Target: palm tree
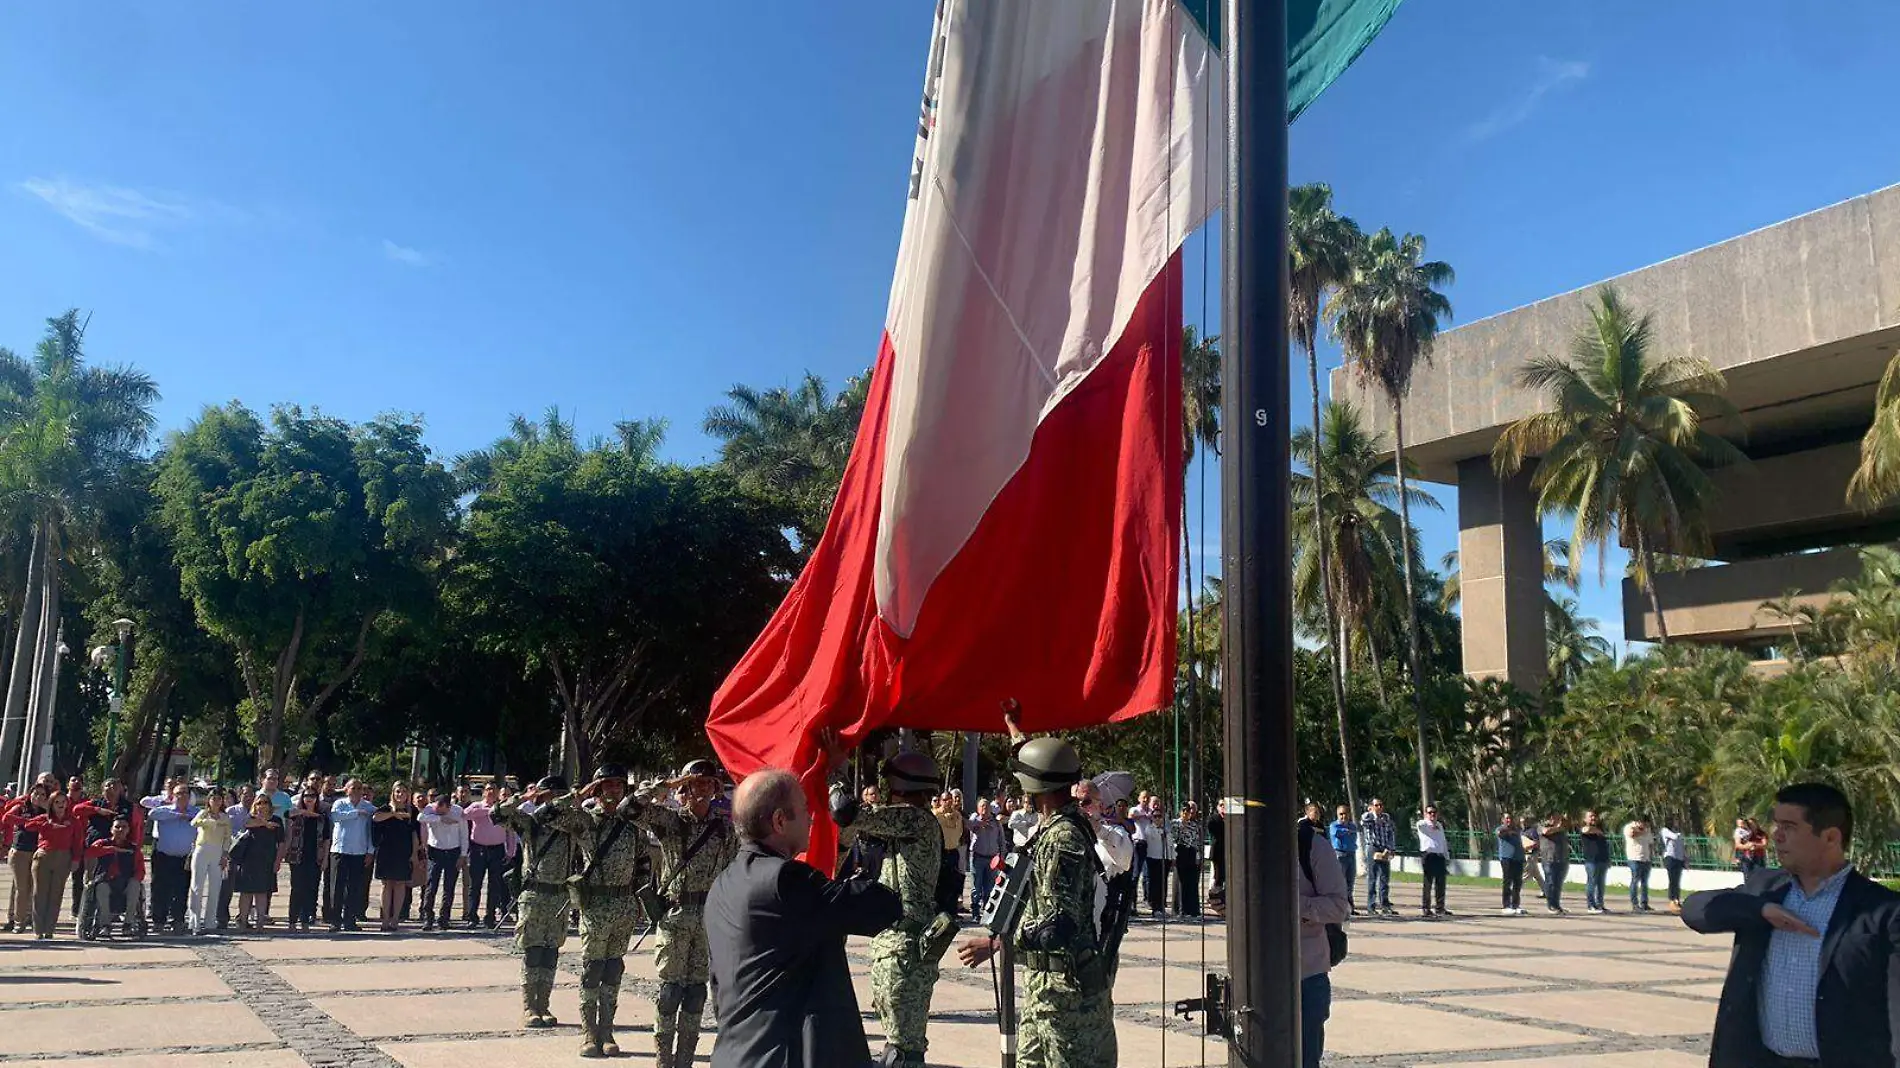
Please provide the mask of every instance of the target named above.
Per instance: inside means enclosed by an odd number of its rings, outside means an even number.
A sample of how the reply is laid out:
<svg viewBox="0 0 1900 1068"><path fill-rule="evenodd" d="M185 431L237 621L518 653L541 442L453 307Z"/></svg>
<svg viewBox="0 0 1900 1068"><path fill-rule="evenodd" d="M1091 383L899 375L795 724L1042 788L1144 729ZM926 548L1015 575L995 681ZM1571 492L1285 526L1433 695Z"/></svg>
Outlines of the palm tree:
<svg viewBox="0 0 1900 1068"><path fill-rule="evenodd" d="M1399 488L1391 458L1381 458L1382 442L1364 428L1356 409L1347 402L1331 401L1323 410L1318 439L1308 427L1294 432L1291 445L1292 456L1308 470L1291 473L1295 550L1294 595L1296 609L1303 620L1316 620L1327 642L1337 647L1343 662L1351 656L1350 634L1372 637L1379 628L1379 605L1393 599L1407 543L1400 516L1394 509L1402 492L1412 504L1435 510L1440 504L1427 493L1412 487ZM1325 591L1332 592L1336 614L1329 619L1324 610ZM1312 520L1315 513L1324 514L1325 525L1316 527ZM1322 546L1325 550L1326 572L1320 566ZM1378 668L1376 653L1372 661L1376 680Z"/></svg>
<svg viewBox="0 0 1900 1068"><path fill-rule="evenodd" d="M1849 484L1847 496L1849 502L1871 511L1900 495L1900 356L1896 356L1886 369L1878 389L1873 422L1863 437L1861 449L1861 461Z"/></svg>
<svg viewBox="0 0 1900 1068"><path fill-rule="evenodd" d="M1544 541L1543 583L1547 586L1555 585L1575 593L1581 586L1576 572L1569 566L1570 542L1562 537ZM1442 610L1449 611L1455 609L1461 601L1460 552L1452 549L1441 557L1440 566L1445 572L1439 603ZM1556 603L1556 597L1548 588L1545 594L1547 607Z"/></svg>
<svg viewBox="0 0 1900 1068"><path fill-rule="evenodd" d="M1601 623L1595 618L1581 616L1579 603L1574 597L1555 598L1546 604L1545 615L1547 638L1549 677L1560 690L1567 688L1586 667L1612 657L1614 650L1609 641L1597 633Z"/></svg>
<svg viewBox="0 0 1900 1068"><path fill-rule="evenodd" d="M1398 499L1403 531L1410 533L1403 423L1404 401L1417 365L1428 363L1441 321L1452 316L1451 305L1439 290L1453 281L1455 272L1445 262L1424 260L1425 239L1412 233L1399 238L1383 228L1363 244L1354 259L1353 270L1338 291L1331 308L1333 327L1345 350L1346 358L1362 378L1377 385L1392 406ZM1402 553L1408 665L1418 736L1418 756L1422 804L1431 803L1430 766L1426 743L1429 727L1423 696L1422 664L1411 551Z"/></svg>
<svg viewBox="0 0 1900 1068"><path fill-rule="evenodd" d="M74 310L48 320L46 333L30 361L0 348L0 506L31 528L31 546L5 704L5 730L0 735L0 767L11 768L18 755L21 732L29 716L44 716L54 689L63 563L73 542L85 539L116 479L144 445L154 424L153 408L160 394L149 376L128 367L90 367L82 353L85 324Z"/></svg>
<svg viewBox="0 0 1900 1068"><path fill-rule="evenodd" d="M1195 325L1184 325L1182 345L1183 478L1202 447L1215 457L1220 453L1221 357L1218 335L1200 336ZM1199 730L1202 697L1206 688L1204 663L1197 657L1189 657L1182 663L1190 678L1185 697L1193 702L1190 723ZM1188 501L1185 489L1181 496L1181 565L1192 583L1193 535L1188 522ZM1183 614L1190 646L1201 644L1200 622L1204 612L1191 609ZM1198 760L1191 758L1189 780L1195 796L1199 796L1200 772ZM1198 593L1205 600L1207 589L1197 590L1190 584L1190 600ZM1192 751L1198 757L1200 747L1197 737Z"/></svg>
<svg viewBox="0 0 1900 1068"><path fill-rule="evenodd" d="M1801 629L1813 630L1820 622L1821 614L1815 607L1798 603L1802 591L1790 588L1784 591L1781 597L1763 601L1758 605L1757 614L1765 613L1779 620L1787 628L1795 660L1805 660L1805 654L1800 637Z"/></svg>
<svg viewBox="0 0 1900 1068"><path fill-rule="evenodd" d="M1707 542L1706 513L1716 489L1704 468L1746 462L1739 448L1704 428L1706 416L1739 414L1722 394L1726 380L1705 361L1687 357L1656 358L1649 352L1653 334L1651 316L1634 314L1610 287L1603 288L1588 323L1573 340L1569 358L1548 355L1532 358L1518 374L1522 387L1542 393L1547 410L1519 420L1506 429L1493 451L1494 468L1503 476L1515 475L1531 457L1542 457L1532 481L1541 512L1574 515L1571 564L1577 568L1584 546L1596 545L1600 560L1614 530L1634 542L1638 581L1648 592L1662 644L1668 644L1668 632L1654 582L1659 553L1695 552Z"/></svg>
<svg viewBox="0 0 1900 1068"><path fill-rule="evenodd" d="M843 391L833 396L822 378L808 371L796 387L760 390L741 384L727 391L728 404L709 409L703 424L704 432L722 441L721 462L734 472L742 484L765 497L783 502L789 508L801 555L808 555L822 535L858 429L869 388L869 375L852 378Z"/></svg>
<svg viewBox="0 0 1900 1068"><path fill-rule="evenodd" d="M1316 346L1320 315L1326 294L1336 291L1351 272L1353 255L1365 239L1353 220L1336 214L1331 205L1332 191L1328 185L1315 183L1291 188L1288 195L1288 334L1306 353L1313 428L1320 428L1322 419ZM1328 540L1325 536L1325 493L1314 497L1311 525L1319 575L1329 577L1320 584L1320 606L1328 656L1347 801L1353 813L1359 812L1349 741L1344 655L1337 638L1335 598L1330 579Z"/></svg>

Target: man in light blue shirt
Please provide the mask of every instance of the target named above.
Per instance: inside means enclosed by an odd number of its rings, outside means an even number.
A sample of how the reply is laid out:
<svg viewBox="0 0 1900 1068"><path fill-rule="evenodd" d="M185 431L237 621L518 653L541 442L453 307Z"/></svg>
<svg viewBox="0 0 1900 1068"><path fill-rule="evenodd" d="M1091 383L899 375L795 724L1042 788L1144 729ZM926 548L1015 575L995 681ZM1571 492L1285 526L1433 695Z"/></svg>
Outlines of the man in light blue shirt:
<svg viewBox="0 0 1900 1068"><path fill-rule="evenodd" d="M1683 905L1684 923L1702 933L1733 933L1734 949L1716 1018L1710 1057L1711 1068L1893 1068L1900 1060L1900 956L1900 895L1854 871L1845 859L1853 830L1852 812L1844 793L1829 784L1805 783L1785 787L1776 794L1772 836L1780 869L1752 869L1740 888L1695 893Z"/></svg>
<svg viewBox="0 0 1900 1068"><path fill-rule="evenodd" d="M331 925L331 931L359 931L369 864L373 859L371 847L371 820L377 809L367 798L364 783L352 777L346 784L346 795L334 802L330 814L332 826L331 859L338 913L337 921Z"/></svg>
<svg viewBox="0 0 1900 1068"><path fill-rule="evenodd" d="M266 769L261 778L259 792L269 796L272 802L274 814L280 820L286 819L295 801L291 794L282 788L280 773L275 769Z"/></svg>
<svg viewBox="0 0 1900 1068"><path fill-rule="evenodd" d="M172 785L168 797L153 796L142 799L141 806L147 810L156 835L152 857L150 916L153 931L162 930L169 926L175 933L183 930L189 882L189 859L197 836L191 822L201 810L189 803L190 786L179 782Z"/></svg>

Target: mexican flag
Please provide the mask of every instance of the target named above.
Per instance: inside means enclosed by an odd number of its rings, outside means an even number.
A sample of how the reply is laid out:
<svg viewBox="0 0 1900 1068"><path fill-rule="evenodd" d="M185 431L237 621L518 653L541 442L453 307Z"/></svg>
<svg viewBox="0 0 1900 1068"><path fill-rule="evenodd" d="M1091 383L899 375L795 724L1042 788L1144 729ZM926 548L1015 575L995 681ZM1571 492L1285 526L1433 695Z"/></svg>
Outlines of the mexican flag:
<svg viewBox="0 0 1900 1068"><path fill-rule="evenodd" d="M1001 731L1000 702L1019 700L1026 730L1056 730L1120 720L1170 705L1174 686L1182 462L1180 246L1219 205L1225 112L1221 59L1200 12L1172 0L941 0L930 53L897 263L866 411L825 533L782 606L715 697L707 730L726 765L737 777L770 765L799 771L820 814L826 785L814 733L835 727L849 743L881 727ZM832 827L818 815L810 856L829 867ZM1305 5L1309 9L1392 9L1397 0ZM1357 23L1309 19L1348 42Z"/></svg>

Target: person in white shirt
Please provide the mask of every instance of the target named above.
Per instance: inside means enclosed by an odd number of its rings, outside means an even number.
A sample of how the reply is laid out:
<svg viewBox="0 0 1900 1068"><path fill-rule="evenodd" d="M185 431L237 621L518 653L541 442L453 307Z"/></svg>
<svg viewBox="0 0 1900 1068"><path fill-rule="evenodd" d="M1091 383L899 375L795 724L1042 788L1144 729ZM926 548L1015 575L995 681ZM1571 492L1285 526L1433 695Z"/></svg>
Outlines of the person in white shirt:
<svg viewBox="0 0 1900 1068"><path fill-rule="evenodd" d="M1629 894L1631 910L1635 912L1652 912L1648 899L1648 884L1656 838L1647 823L1638 818L1625 824L1622 831L1626 849L1626 859L1630 872Z"/></svg>
<svg viewBox="0 0 1900 1068"><path fill-rule="evenodd" d="M1438 819L1438 812L1434 805L1426 808L1424 815L1414 826L1419 838L1423 877L1422 915L1427 918L1452 916L1445 906L1447 878L1449 867L1449 847L1445 829Z"/></svg>
<svg viewBox="0 0 1900 1068"><path fill-rule="evenodd" d="M418 821L424 831L428 862L428 876L422 904L425 931L449 927L458 879L468 866L468 827L463 807L454 804L448 794L442 794L420 812ZM440 907L437 911L438 891Z"/></svg>
<svg viewBox="0 0 1900 1068"><path fill-rule="evenodd" d="M1681 914L1681 877L1687 863L1687 838L1681 833L1666 826L1660 830L1661 847L1668 883L1668 908L1671 913Z"/></svg>
<svg viewBox="0 0 1900 1068"><path fill-rule="evenodd" d="M1014 845L1019 846L1025 843L1034 832L1038 823L1038 817L1033 809L1019 801L1007 800L1003 803L1007 806L1014 805L1008 816L1007 822Z"/></svg>
<svg viewBox="0 0 1900 1068"><path fill-rule="evenodd" d="M1100 802L1101 790L1094 782L1084 781L1074 785L1070 790L1097 833L1095 852L1102 869L1096 873L1094 912L1100 944L1108 948L1107 973L1111 987L1116 973L1121 933L1125 932L1133 903L1118 903L1122 906L1110 911L1111 882L1130 869L1135 857L1134 843L1123 827L1103 818Z"/></svg>
<svg viewBox="0 0 1900 1068"><path fill-rule="evenodd" d="M1134 814L1138 834L1145 846L1145 896L1152 916L1159 917L1166 915L1167 890L1174 857L1172 838L1169 832L1169 814L1162 799L1157 795L1150 795L1145 805L1139 806Z"/></svg>

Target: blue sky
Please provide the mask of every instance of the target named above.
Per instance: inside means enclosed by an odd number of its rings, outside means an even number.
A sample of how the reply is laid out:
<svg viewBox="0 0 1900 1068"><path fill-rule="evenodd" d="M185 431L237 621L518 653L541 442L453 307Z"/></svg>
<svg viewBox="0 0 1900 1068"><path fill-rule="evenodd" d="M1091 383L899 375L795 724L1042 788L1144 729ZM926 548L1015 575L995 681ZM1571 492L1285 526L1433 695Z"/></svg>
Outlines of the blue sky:
<svg viewBox="0 0 1900 1068"><path fill-rule="evenodd" d="M30 348L45 317L72 305L90 310L93 358L136 363L161 381L163 425L176 428L207 404L299 402L355 419L391 409L425 414L434 444L447 455L493 439L512 413L557 405L594 431L625 417L667 417L671 453L690 460L710 453L698 421L731 383L780 384L809 368L838 381L874 356L902 209L931 5L927 0L839 0L818 4L358 2L319 5L15 4L0 13L0 345ZM1369 52L1292 130L1292 178L1332 182L1341 208L1367 225L1421 232L1458 271L1457 322L1468 322L1900 180L1891 43L1900 39L1900 6L1883 1L1693 3L1524 4L1521 0L1411 0ZM1432 557L1453 545L1455 494L1440 487L1447 513L1423 518ZM1614 586L1586 590L1586 608L1619 634ZM1200 305L1198 257L1190 253L1188 308Z"/></svg>

